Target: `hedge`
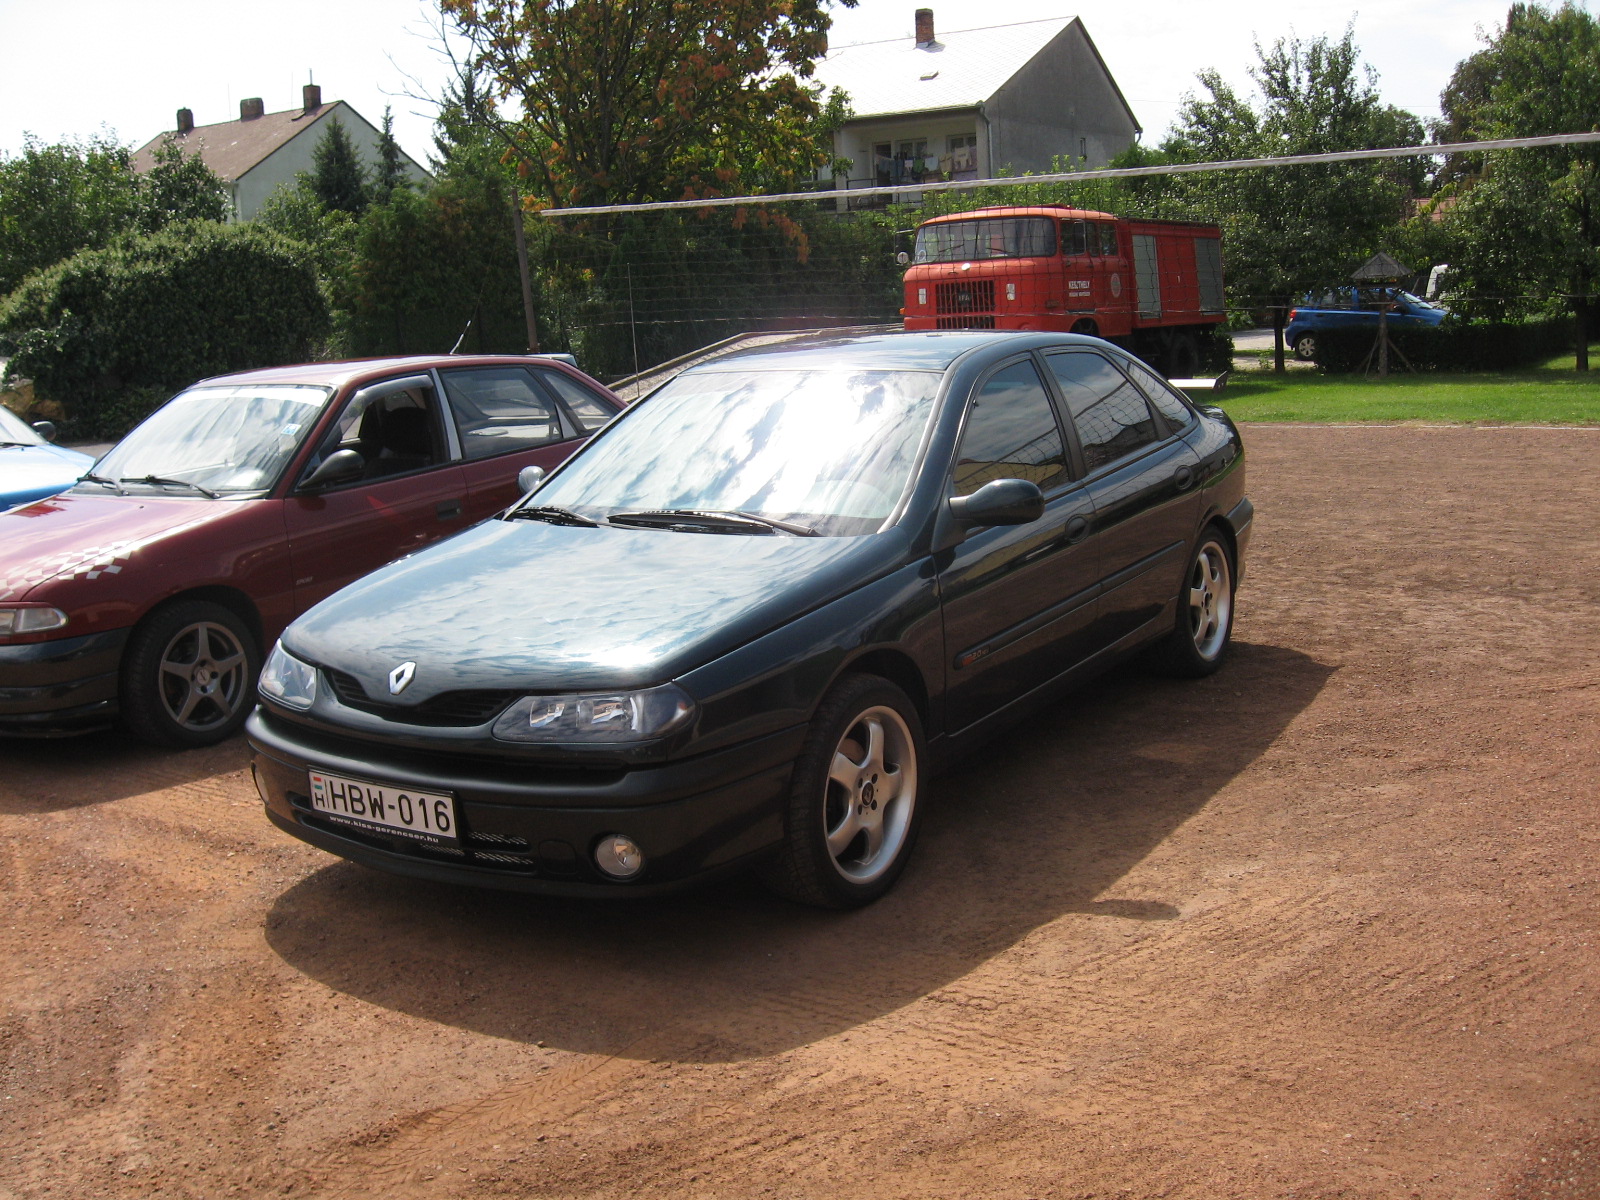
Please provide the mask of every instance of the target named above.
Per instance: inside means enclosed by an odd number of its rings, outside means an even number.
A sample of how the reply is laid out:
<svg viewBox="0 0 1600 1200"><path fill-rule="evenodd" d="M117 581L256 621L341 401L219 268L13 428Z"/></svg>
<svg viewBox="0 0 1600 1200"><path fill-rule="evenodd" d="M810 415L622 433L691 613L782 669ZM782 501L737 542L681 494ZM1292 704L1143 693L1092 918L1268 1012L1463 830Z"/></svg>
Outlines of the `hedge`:
<svg viewBox="0 0 1600 1200"><path fill-rule="evenodd" d="M85 251L29 278L0 304L0 341L11 353L10 375L31 378L38 397L59 402L67 413L64 432L74 437L116 437L144 416L166 396L201 378L237 370L311 359L329 328L329 315L308 251L300 244L258 227L197 222L171 226L153 235L125 237L106 249Z"/></svg>
<svg viewBox="0 0 1600 1200"><path fill-rule="evenodd" d="M1405 359L1390 355L1390 371L1404 371L1406 360L1418 371L1471 372L1496 372L1522 368L1572 348L1575 330L1570 317L1523 322L1471 322L1448 319L1438 328L1389 328L1390 343ZM1316 330L1314 361L1330 373L1360 372L1376 341L1375 327ZM1376 355L1368 367L1375 370Z"/></svg>

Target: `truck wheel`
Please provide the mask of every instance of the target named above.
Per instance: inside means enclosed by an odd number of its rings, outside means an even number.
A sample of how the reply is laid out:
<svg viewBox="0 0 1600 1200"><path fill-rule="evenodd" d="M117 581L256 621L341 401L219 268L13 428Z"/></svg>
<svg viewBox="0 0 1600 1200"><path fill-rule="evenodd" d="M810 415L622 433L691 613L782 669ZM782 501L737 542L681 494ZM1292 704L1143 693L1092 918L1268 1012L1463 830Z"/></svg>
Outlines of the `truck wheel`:
<svg viewBox="0 0 1600 1200"><path fill-rule="evenodd" d="M1167 378L1192 378L1199 374L1200 366L1200 353L1197 338L1191 333L1174 334L1167 351Z"/></svg>

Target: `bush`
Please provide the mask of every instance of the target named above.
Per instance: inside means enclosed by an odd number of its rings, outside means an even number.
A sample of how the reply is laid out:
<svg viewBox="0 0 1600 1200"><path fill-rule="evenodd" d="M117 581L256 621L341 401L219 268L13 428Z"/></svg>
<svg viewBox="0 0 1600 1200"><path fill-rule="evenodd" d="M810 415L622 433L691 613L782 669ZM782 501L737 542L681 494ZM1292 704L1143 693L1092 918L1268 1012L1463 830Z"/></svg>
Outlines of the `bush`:
<svg viewBox="0 0 1600 1200"><path fill-rule="evenodd" d="M11 375L32 378L38 396L61 403L67 414L64 432L73 437L116 437L155 406L156 399L208 375L308 359L329 328L329 316L308 251L297 243L256 227L199 222L171 226L153 235L127 237L104 249L85 251L32 276L0 304L0 340L12 351Z"/></svg>
<svg viewBox="0 0 1600 1200"><path fill-rule="evenodd" d="M1459 321L1451 318L1438 328L1390 328L1391 345L1405 357L1390 356L1390 371L1404 371L1406 361L1418 371L1468 372L1498 372L1522 368L1571 348L1575 331L1570 317L1524 322L1498 321ZM1373 328L1317 330L1315 361L1329 373L1361 372L1377 340ZM1376 367L1376 356L1367 367Z"/></svg>

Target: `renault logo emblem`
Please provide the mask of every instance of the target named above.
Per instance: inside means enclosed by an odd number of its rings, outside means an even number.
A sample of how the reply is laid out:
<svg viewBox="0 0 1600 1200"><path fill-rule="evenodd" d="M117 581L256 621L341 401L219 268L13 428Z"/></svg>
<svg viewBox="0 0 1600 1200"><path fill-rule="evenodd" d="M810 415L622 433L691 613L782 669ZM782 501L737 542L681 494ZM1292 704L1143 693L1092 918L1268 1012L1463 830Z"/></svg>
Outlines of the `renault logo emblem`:
<svg viewBox="0 0 1600 1200"><path fill-rule="evenodd" d="M411 681L415 673L416 666L414 662L408 661L402 663L388 674L388 687L391 695L397 695L405 689Z"/></svg>

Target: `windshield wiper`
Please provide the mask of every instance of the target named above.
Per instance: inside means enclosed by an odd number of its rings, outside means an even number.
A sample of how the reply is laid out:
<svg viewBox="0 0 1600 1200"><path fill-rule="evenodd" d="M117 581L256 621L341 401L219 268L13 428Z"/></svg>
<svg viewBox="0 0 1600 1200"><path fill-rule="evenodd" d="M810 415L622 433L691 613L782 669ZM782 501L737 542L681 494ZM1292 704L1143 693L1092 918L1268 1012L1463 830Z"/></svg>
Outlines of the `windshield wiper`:
<svg viewBox="0 0 1600 1200"><path fill-rule="evenodd" d="M100 484L112 488L120 495L127 495L126 490L119 486L116 480L89 472L80 477L80 481L86 481Z"/></svg>
<svg viewBox="0 0 1600 1200"><path fill-rule="evenodd" d="M730 531L743 530L766 533L783 532L796 536L821 536L817 530L808 526L741 511L721 510L672 509L614 513L607 518L613 524L682 528L698 526L705 528Z"/></svg>
<svg viewBox="0 0 1600 1200"><path fill-rule="evenodd" d="M14 448L35 445L38 443L26 443L14 441L0 441L0 448Z"/></svg>
<svg viewBox="0 0 1600 1200"><path fill-rule="evenodd" d="M569 510L555 506L527 506L518 508L508 514L508 518L522 518L542 520L552 524L588 527L598 527L599 523Z"/></svg>
<svg viewBox="0 0 1600 1200"><path fill-rule="evenodd" d="M160 486L166 485L186 487L202 494L211 499L220 498L221 493L209 489L190 481L151 474L141 477L124 477L119 480L120 483L139 483Z"/></svg>

